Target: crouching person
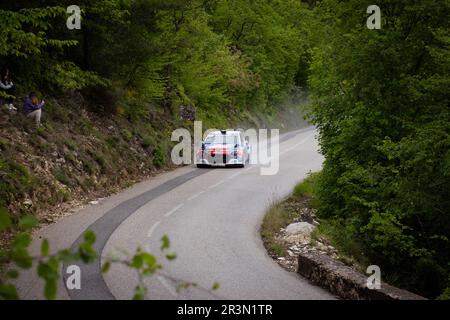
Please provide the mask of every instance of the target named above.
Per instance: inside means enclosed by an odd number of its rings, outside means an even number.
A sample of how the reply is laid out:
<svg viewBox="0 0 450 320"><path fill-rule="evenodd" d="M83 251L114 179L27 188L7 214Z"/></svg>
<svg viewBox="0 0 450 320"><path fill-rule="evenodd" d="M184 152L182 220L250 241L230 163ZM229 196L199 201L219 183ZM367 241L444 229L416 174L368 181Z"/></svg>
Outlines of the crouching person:
<svg viewBox="0 0 450 320"><path fill-rule="evenodd" d="M27 116L33 119L38 127L40 126L41 121L42 109L45 105L45 101L44 100L40 101L35 93L30 93L28 97L26 97L24 105L24 111Z"/></svg>

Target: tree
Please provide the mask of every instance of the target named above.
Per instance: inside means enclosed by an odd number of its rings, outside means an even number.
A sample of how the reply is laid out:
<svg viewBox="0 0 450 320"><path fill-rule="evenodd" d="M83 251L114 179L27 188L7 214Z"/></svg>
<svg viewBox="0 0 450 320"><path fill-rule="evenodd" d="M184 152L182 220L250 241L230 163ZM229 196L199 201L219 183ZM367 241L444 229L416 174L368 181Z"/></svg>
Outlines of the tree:
<svg viewBox="0 0 450 320"><path fill-rule="evenodd" d="M449 7L447 1L425 1L413 3L406 1L382 1L379 5L382 11L383 22L381 30L368 30L365 25L365 11L370 2L351 1L343 2L330 0L320 2L315 9L317 21L313 51L310 82L314 97L312 119L320 131L320 146L326 159L320 186L320 210L323 216L342 220L344 225L352 225L356 231L355 240L363 243L372 262L381 266L383 271L398 279L397 283L429 297L435 297L443 290L449 273L450 227L450 173L449 132L450 115L448 105L449 70L450 66L448 24Z"/></svg>

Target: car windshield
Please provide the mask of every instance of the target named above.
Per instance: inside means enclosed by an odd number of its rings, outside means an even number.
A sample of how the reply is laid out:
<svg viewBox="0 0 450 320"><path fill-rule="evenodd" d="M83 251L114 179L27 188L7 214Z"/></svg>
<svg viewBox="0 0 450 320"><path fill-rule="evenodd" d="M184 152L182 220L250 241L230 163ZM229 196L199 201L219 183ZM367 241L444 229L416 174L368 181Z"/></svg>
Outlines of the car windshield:
<svg viewBox="0 0 450 320"><path fill-rule="evenodd" d="M237 144L239 145L240 144L238 135L225 135L219 134L221 135L211 135L206 138L205 143L206 144Z"/></svg>

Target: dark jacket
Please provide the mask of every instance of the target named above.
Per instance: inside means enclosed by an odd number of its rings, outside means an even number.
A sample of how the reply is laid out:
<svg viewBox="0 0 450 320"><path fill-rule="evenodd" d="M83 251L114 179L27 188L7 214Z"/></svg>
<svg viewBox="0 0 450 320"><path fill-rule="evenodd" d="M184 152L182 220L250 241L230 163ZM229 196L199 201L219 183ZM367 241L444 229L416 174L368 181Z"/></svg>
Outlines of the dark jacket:
<svg viewBox="0 0 450 320"><path fill-rule="evenodd" d="M30 97L28 97L25 99L24 108L24 112L27 114L42 108L44 106L44 102L42 102L38 104L33 104Z"/></svg>

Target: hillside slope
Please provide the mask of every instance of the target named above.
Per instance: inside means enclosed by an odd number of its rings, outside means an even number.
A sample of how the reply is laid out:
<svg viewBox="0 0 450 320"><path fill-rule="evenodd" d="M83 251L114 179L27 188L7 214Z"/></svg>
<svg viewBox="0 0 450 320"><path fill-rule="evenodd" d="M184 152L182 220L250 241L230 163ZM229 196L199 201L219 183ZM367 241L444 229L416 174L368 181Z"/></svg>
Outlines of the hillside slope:
<svg viewBox="0 0 450 320"><path fill-rule="evenodd" d="M74 94L67 98L50 100L44 110L43 126L37 129L32 121L20 113L11 113L3 108L0 114L0 177L0 194L1 204L7 207L15 218L31 213L39 217L43 223L50 223L72 208L115 192L136 182L173 167L170 160L170 150L175 143L170 141L172 129L181 127L192 130L193 125L192 121L184 121L168 113L160 107L151 108L147 118L139 121L131 121L118 114L102 114L90 111L89 105L81 94ZM272 127L286 130L304 125L300 110L290 101L277 114L267 115L252 113L225 115L230 127ZM214 119L208 119L204 124L205 131L207 123L214 124Z"/></svg>

